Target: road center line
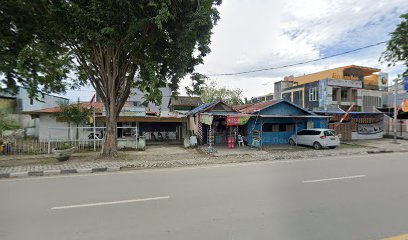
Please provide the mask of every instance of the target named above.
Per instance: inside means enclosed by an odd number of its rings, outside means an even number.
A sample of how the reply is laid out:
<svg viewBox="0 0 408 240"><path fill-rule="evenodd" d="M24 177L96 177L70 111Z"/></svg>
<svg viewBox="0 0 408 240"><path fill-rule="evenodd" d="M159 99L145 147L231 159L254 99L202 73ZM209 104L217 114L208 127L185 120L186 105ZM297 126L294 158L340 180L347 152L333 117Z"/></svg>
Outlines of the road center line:
<svg viewBox="0 0 408 240"><path fill-rule="evenodd" d="M75 205L61 206L56 207L52 207L51 210L57 210L74 208L89 207L99 206L108 205L121 204L125 203L142 202L147 201L170 199L170 196L162 196L160 197L145 198L139 199L134 199L118 201L106 202L92 203Z"/></svg>
<svg viewBox="0 0 408 240"><path fill-rule="evenodd" d="M322 179L312 180L308 180L302 182L304 183L309 183L322 182L326 181L341 180L346 179L359 178L366 177L366 175L356 175L354 176L348 176L342 177L330 178Z"/></svg>

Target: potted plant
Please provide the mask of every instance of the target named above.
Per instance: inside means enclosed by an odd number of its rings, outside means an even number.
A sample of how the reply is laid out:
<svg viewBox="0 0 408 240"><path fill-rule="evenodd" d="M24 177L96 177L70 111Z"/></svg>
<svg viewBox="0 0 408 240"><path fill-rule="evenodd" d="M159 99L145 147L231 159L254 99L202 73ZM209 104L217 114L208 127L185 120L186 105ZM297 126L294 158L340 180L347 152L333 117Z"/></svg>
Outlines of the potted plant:
<svg viewBox="0 0 408 240"><path fill-rule="evenodd" d="M69 159L73 152L74 152L75 148L72 144L68 143L65 143L60 146L53 149L53 151L55 158L59 161L65 161Z"/></svg>

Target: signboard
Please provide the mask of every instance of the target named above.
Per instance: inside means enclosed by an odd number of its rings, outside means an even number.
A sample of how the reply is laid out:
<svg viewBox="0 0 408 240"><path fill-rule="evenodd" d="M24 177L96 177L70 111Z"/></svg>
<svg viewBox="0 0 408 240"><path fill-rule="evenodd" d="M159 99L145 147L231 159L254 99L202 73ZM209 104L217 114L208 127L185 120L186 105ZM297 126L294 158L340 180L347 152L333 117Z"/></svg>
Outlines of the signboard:
<svg viewBox="0 0 408 240"><path fill-rule="evenodd" d="M388 84L388 73L386 73L380 72L378 78L378 86L379 90L385 90L387 88Z"/></svg>
<svg viewBox="0 0 408 240"><path fill-rule="evenodd" d="M342 80L332 79L328 79L328 85L331 86L349 87L356 88L362 88L362 81L352 80Z"/></svg>
<svg viewBox="0 0 408 240"><path fill-rule="evenodd" d="M245 125L248 121L250 117L248 116L228 116L226 120L227 126L228 126Z"/></svg>
<svg viewBox="0 0 408 240"><path fill-rule="evenodd" d="M403 79L404 89L406 91L408 91L408 76Z"/></svg>
<svg viewBox="0 0 408 240"><path fill-rule="evenodd" d="M211 125L213 120L213 116L207 115L200 115L200 122L205 124L207 125Z"/></svg>
<svg viewBox="0 0 408 240"><path fill-rule="evenodd" d="M141 117L145 117L146 115L146 108L142 107L130 107L124 106L126 107L123 107L119 115L120 116L128 116ZM102 113L103 116L106 116L106 110L107 109L103 108Z"/></svg>

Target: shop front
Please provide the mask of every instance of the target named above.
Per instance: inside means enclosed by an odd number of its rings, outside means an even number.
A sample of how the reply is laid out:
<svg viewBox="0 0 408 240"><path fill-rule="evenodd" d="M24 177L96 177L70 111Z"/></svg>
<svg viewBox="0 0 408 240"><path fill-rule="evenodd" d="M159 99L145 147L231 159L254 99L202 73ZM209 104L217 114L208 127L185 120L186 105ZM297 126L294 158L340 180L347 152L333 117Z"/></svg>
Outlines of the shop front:
<svg viewBox="0 0 408 240"><path fill-rule="evenodd" d="M247 129L246 125L251 115L236 113L217 114L205 113L201 113L200 116L200 122L202 126L202 133L203 143L209 145L210 147L215 146L226 146L231 149L235 148L237 142L246 138Z"/></svg>

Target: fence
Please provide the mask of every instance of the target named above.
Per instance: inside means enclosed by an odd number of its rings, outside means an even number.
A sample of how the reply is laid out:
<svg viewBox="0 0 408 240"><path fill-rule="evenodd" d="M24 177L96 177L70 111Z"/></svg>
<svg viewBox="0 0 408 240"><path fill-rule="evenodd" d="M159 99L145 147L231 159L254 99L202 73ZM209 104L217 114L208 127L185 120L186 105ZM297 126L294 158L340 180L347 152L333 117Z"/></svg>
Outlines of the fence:
<svg viewBox="0 0 408 240"><path fill-rule="evenodd" d="M55 140L55 139L48 141L41 141L33 139L26 140L15 140L4 144L2 149L0 149L0 154L48 154L52 152L52 149L56 148L64 144L64 143L68 143L72 144L75 148L75 152L90 151L94 151L94 145L97 151L98 150L102 149L103 144L104 140L100 139L72 140Z"/></svg>

